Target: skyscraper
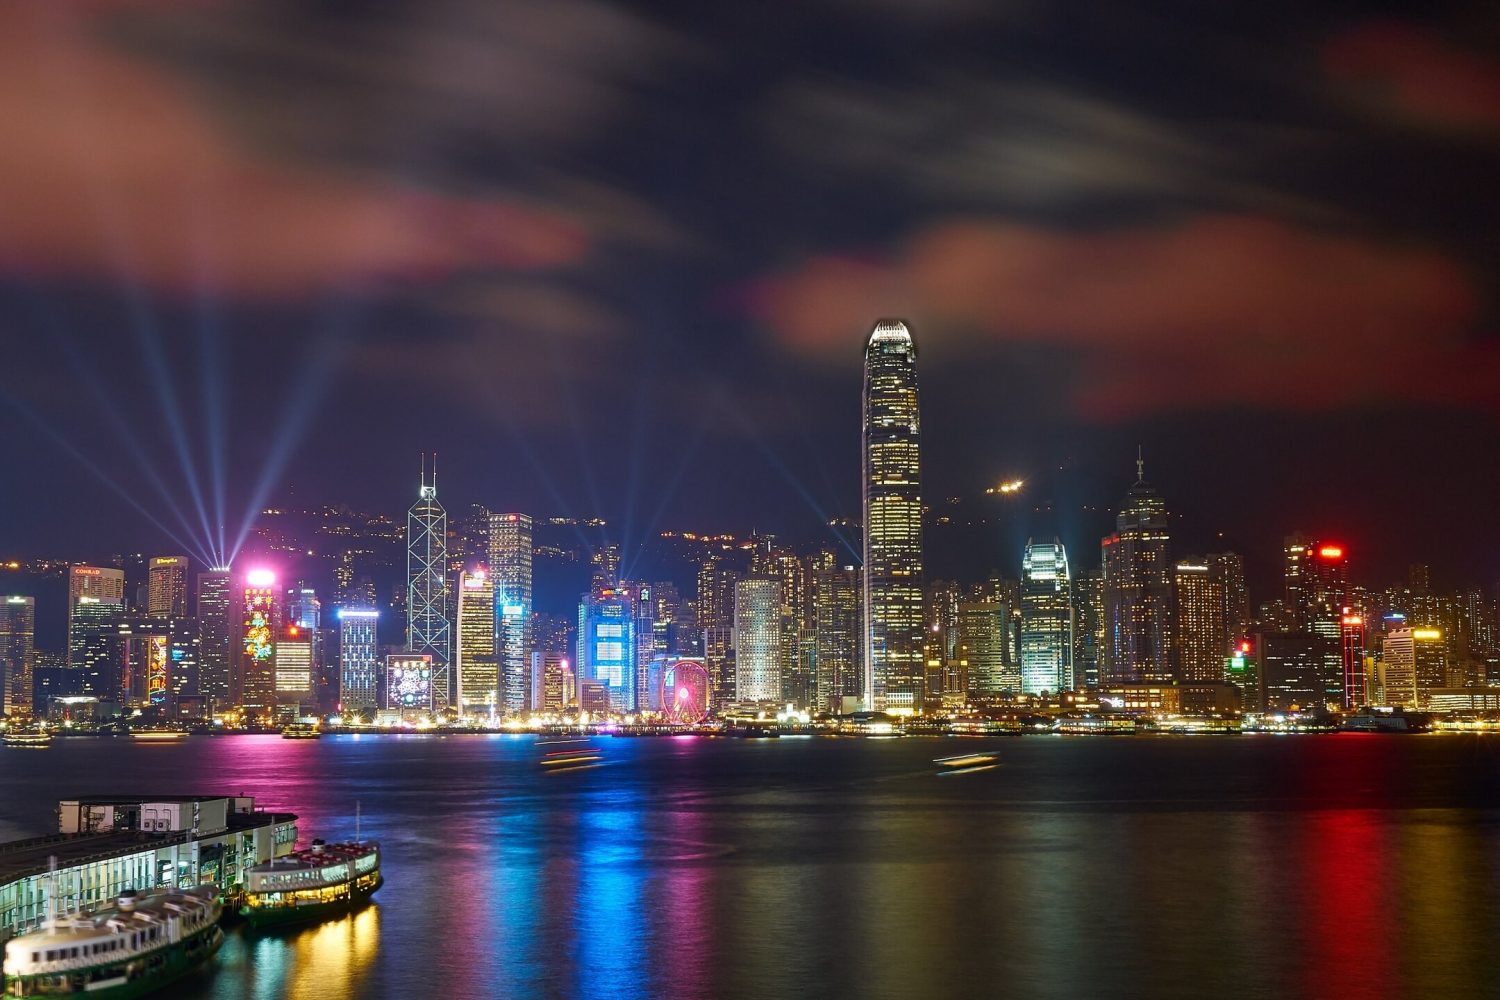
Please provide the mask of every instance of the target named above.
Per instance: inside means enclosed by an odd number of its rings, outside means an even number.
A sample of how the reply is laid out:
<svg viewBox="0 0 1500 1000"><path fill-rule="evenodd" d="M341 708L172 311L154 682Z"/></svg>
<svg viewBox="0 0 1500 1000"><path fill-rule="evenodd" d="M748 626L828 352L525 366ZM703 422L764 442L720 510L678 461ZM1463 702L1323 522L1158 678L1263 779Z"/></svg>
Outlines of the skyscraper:
<svg viewBox="0 0 1500 1000"><path fill-rule="evenodd" d="M610 709L617 712L631 711L637 702L636 679L636 652L634 603L630 592L624 589L602 588L585 595L580 605L576 661L578 682L592 681L606 684Z"/></svg>
<svg viewBox="0 0 1500 1000"><path fill-rule="evenodd" d="M860 618L862 607L860 592L861 575L854 566L833 566L815 570L812 576L814 659L816 673L814 710L842 713L845 709L846 699L852 701L862 697L864 681L861 659L863 647Z"/></svg>
<svg viewBox="0 0 1500 1000"><path fill-rule="evenodd" d="M1343 708L1354 709L1366 704L1367 694L1367 679L1364 662L1364 618L1352 607L1345 607L1340 620L1343 691Z"/></svg>
<svg viewBox="0 0 1500 1000"><path fill-rule="evenodd" d="M697 623L702 636L702 650L714 689L714 705L721 706L734 700L736 696L733 650L733 625L735 590L740 574L726 565L718 555L711 555L700 565L697 584Z"/></svg>
<svg viewBox="0 0 1500 1000"><path fill-rule="evenodd" d="M275 696L274 716L280 722L295 722L305 710L313 707L314 659L313 631L288 622L277 639L274 656Z"/></svg>
<svg viewBox="0 0 1500 1000"><path fill-rule="evenodd" d="M1073 636L1072 605L1069 568L1065 548L1056 538L1049 542L1028 541L1024 554L1020 599L1021 606L1020 653L1022 692L1031 695L1071 690L1074 686L1072 662Z"/></svg>
<svg viewBox="0 0 1500 1000"><path fill-rule="evenodd" d="M493 578L483 568L474 568L460 577L457 612L457 647L455 659L460 713L465 715L490 717L500 711L500 682L496 643L497 639L495 586Z"/></svg>
<svg viewBox="0 0 1500 1000"><path fill-rule="evenodd" d="M432 709L440 713L448 708L452 699L450 663L451 635L446 605L447 515L437 498L435 466L429 486L424 456L418 499L409 510L407 522L407 608L408 624L407 647L410 652L430 657Z"/></svg>
<svg viewBox="0 0 1500 1000"><path fill-rule="evenodd" d="M35 631L35 599L30 596L11 595L0 598L0 711L12 715L29 713L32 709L33 670L35 665L34 637Z"/></svg>
<svg viewBox="0 0 1500 1000"><path fill-rule="evenodd" d="M240 663L235 686L235 701L244 708L264 717L269 715L276 702L275 643L282 630L282 608L277 596L275 575L271 570L257 569L246 574L242 604Z"/></svg>
<svg viewBox="0 0 1500 1000"><path fill-rule="evenodd" d="M530 654L534 646L533 611L533 521L528 514L510 512L489 514L489 572L493 582L495 646L499 672L499 704L507 714L525 710L529 706Z"/></svg>
<svg viewBox="0 0 1500 1000"><path fill-rule="evenodd" d="M1100 683L1100 665L1105 639L1105 624L1102 569L1097 567L1086 572L1075 574L1073 581L1074 641L1074 664L1075 684L1095 689Z"/></svg>
<svg viewBox="0 0 1500 1000"><path fill-rule="evenodd" d="M148 580L147 613L153 617L164 617L186 618L188 613L188 590L187 583L188 557L179 555L152 557L149 564Z"/></svg>
<svg viewBox="0 0 1500 1000"><path fill-rule="evenodd" d="M1137 457L1137 477L1116 520L1116 532L1102 540L1106 640L1101 682L1107 685L1123 683L1157 683L1172 680L1171 645L1172 593L1168 519L1164 501L1144 479L1144 462Z"/></svg>
<svg viewBox="0 0 1500 1000"><path fill-rule="evenodd" d="M231 572L227 567L211 569L197 575L196 612L200 641L199 693L207 699L211 710L221 709L230 703L234 656L234 629L231 619Z"/></svg>
<svg viewBox="0 0 1500 1000"><path fill-rule="evenodd" d="M741 580L735 585L734 644L736 660L736 700L744 702L763 702L778 701L782 698L781 669L782 665L781 594L781 580L754 577Z"/></svg>
<svg viewBox="0 0 1500 1000"><path fill-rule="evenodd" d="M958 628L960 655L967 662L970 694L980 698L999 696L1006 688L1005 680L1009 619L1009 607L998 601L969 601L958 605Z"/></svg>
<svg viewBox="0 0 1500 1000"><path fill-rule="evenodd" d="M922 508L919 443L920 437L915 343L905 322L884 318L876 323L865 347L862 460L863 503L864 697L866 709L911 712L921 708L924 673Z"/></svg>
<svg viewBox="0 0 1500 1000"><path fill-rule="evenodd" d="M82 565L74 565L69 572L68 617L68 667L82 667L82 637L76 633L78 626L90 626L124 612L125 574L123 570Z"/></svg>
<svg viewBox="0 0 1500 1000"><path fill-rule="evenodd" d="M378 709L378 678L380 667L377 633L378 610L346 608L339 611L340 627L339 673L340 681L339 707L341 711L358 713Z"/></svg>
<svg viewBox="0 0 1500 1000"><path fill-rule="evenodd" d="M1223 678L1229 641L1224 619L1226 604L1223 580L1216 575L1206 558L1194 557L1176 562L1173 575L1176 613L1176 649L1178 676L1184 683L1219 682Z"/></svg>

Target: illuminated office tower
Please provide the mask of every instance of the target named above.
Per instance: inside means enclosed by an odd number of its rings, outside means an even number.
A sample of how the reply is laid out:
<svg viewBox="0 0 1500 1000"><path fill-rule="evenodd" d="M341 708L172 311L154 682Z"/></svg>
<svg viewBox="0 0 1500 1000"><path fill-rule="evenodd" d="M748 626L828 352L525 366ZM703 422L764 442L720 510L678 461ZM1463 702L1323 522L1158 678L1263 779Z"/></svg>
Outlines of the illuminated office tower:
<svg viewBox="0 0 1500 1000"><path fill-rule="evenodd" d="M782 696L782 674L781 581L777 579L748 578L738 581L735 592L734 643L736 666L736 700L742 702L778 702Z"/></svg>
<svg viewBox="0 0 1500 1000"><path fill-rule="evenodd" d="M277 596L275 575L271 570L257 569L247 573L243 591L239 659L234 698L238 705L258 715L269 715L276 702L275 651L276 640L282 629L282 608Z"/></svg>
<svg viewBox="0 0 1500 1000"><path fill-rule="evenodd" d="M1367 680L1364 658L1364 618L1355 608L1346 606L1340 618L1341 634L1340 641L1343 688L1343 708L1354 709L1366 704L1367 692Z"/></svg>
<svg viewBox="0 0 1500 1000"><path fill-rule="evenodd" d="M455 659L460 711L463 715L493 717L499 710L500 692L499 666L496 652L497 624L494 580L485 569L475 568L461 575L458 595L457 618L457 643Z"/></svg>
<svg viewBox="0 0 1500 1000"><path fill-rule="evenodd" d="M82 637L76 634L77 625L92 626L107 618L124 612L125 572L119 569L74 565L69 572L68 615L68 667L82 667Z"/></svg>
<svg viewBox="0 0 1500 1000"><path fill-rule="evenodd" d="M1020 660L1022 693L1030 695L1071 690L1074 686L1072 662L1073 636L1072 605L1069 568L1065 548L1058 539L1047 542L1028 541L1024 554L1020 596L1021 609Z"/></svg>
<svg viewBox="0 0 1500 1000"><path fill-rule="evenodd" d="M592 550L590 557L591 565L591 586L593 590L613 589L619 587L619 565L620 555L618 543L605 542Z"/></svg>
<svg viewBox="0 0 1500 1000"><path fill-rule="evenodd" d="M1437 689L1452 686L1448 648L1443 630L1429 627L1412 627L1410 631L1413 669L1418 706L1426 708L1433 692Z"/></svg>
<svg viewBox="0 0 1500 1000"><path fill-rule="evenodd" d="M1338 706L1343 698L1342 673L1328 671L1329 649L1337 646L1336 642L1310 632L1298 630L1259 633L1254 641L1259 697L1254 707L1265 711L1320 710L1330 705Z"/></svg>
<svg viewBox="0 0 1500 1000"><path fill-rule="evenodd" d="M188 560L187 556L161 556L151 558L148 570L147 612L151 617L168 618L185 618L188 614L188 591L187 580Z"/></svg>
<svg viewBox="0 0 1500 1000"><path fill-rule="evenodd" d="M719 708L735 699L735 687L733 646L733 624L735 587L740 577L737 571L725 565L719 556L714 555L707 558L700 566L697 583L697 626L701 632L703 656L714 687L714 705Z"/></svg>
<svg viewBox="0 0 1500 1000"><path fill-rule="evenodd" d="M1205 559L1211 574L1221 582L1224 599L1223 617L1227 642L1225 653L1232 651L1236 643L1249 637L1252 623L1242 557L1233 551L1207 555Z"/></svg>
<svg viewBox="0 0 1500 1000"><path fill-rule="evenodd" d="M861 659L863 648L861 623L860 572L853 566L828 566L814 571L812 578L816 684L816 710L841 714L854 709L863 692L864 676Z"/></svg>
<svg viewBox="0 0 1500 1000"><path fill-rule="evenodd" d="M30 596L11 595L0 597L0 710L9 715L30 714L32 707L33 672L35 664L34 636L35 632L35 599Z"/></svg>
<svg viewBox="0 0 1500 1000"><path fill-rule="evenodd" d="M449 668L451 637L446 604L447 514L437 498L435 464L429 485L424 457L418 499L409 510L407 522L407 650L413 653L430 657L432 677L432 709L440 713L450 706L452 680Z"/></svg>
<svg viewBox="0 0 1500 1000"><path fill-rule="evenodd" d="M387 655L386 660L386 709L401 712L404 719L419 721L430 716L436 709L438 693L435 668L430 654L405 652Z"/></svg>
<svg viewBox="0 0 1500 1000"><path fill-rule="evenodd" d="M232 619L231 573L227 567L213 569L197 574L196 614L200 641L199 693L207 700L210 712L229 705L232 685L232 665L235 661L234 625Z"/></svg>
<svg viewBox="0 0 1500 1000"><path fill-rule="evenodd" d="M970 695L979 698L991 698L1001 695L1006 689L1006 671L1008 647L1009 607L998 601L973 601L959 603L957 625L960 655L967 663Z"/></svg>
<svg viewBox="0 0 1500 1000"><path fill-rule="evenodd" d="M603 588L586 595L580 604L576 661L578 682L597 682L605 686L610 710L622 713L630 711L637 702L635 657L637 649L634 632L635 619L634 604L630 592L624 589Z"/></svg>
<svg viewBox="0 0 1500 1000"><path fill-rule="evenodd" d="M313 589L300 582L297 586L287 590L284 616L288 624L295 625L301 629L316 630L321 627L321 602Z"/></svg>
<svg viewBox="0 0 1500 1000"><path fill-rule="evenodd" d="M1301 614L1302 628L1326 640L1324 651L1328 660L1324 672L1326 676L1342 677L1345 666L1342 619L1348 596L1346 552L1342 546L1319 542L1311 546L1304 567L1303 593L1305 604Z"/></svg>
<svg viewBox="0 0 1500 1000"><path fill-rule="evenodd" d="M1315 541L1298 532L1285 537L1283 543L1283 601L1286 617L1285 623L1288 630L1299 630L1306 628L1307 610L1311 593L1314 553L1318 545Z"/></svg>
<svg viewBox="0 0 1500 1000"><path fill-rule="evenodd" d="M1075 682L1082 687L1097 688L1100 682L1099 668L1105 637L1105 624L1102 569L1096 568L1075 576L1073 580L1074 646L1073 658Z"/></svg>
<svg viewBox="0 0 1500 1000"><path fill-rule="evenodd" d="M919 408L914 340L905 322L885 318L876 323L866 344L863 389L862 485L863 492L864 708L879 711L912 712L920 709L924 675L922 510L919 439Z"/></svg>
<svg viewBox="0 0 1500 1000"><path fill-rule="evenodd" d="M574 675L569 659L561 653L538 650L532 653L531 672L531 709L535 712L558 713L576 702Z"/></svg>
<svg viewBox="0 0 1500 1000"><path fill-rule="evenodd" d="M1116 532L1102 540L1102 561L1104 576L1105 643L1101 682L1107 685L1126 683L1160 683L1172 680L1171 644L1172 590L1168 518L1164 501L1144 479L1144 462L1137 456L1137 477L1116 520Z"/></svg>
<svg viewBox="0 0 1500 1000"><path fill-rule="evenodd" d="M293 722L302 716L314 703L314 632L287 622L276 641L274 653L275 703L273 714L278 722Z"/></svg>
<svg viewBox="0 0 1500 1000"><path fill-rule="evenodd" d="M1387 629L1382 642L1382 653L1379 668L1383 704L1397 707L1416 708L1419 703L1419 688L1416 666L1416 655L1414 634L1417 630L1406 625L1403 617L1387 618Z"/></svg>
<svg viewBox="0 0 1500 1000"><path fill-rule="evenodd" d="M1222 680L1230 642L1224 619L1225 610L1224 581L1217 577L1207 559L1193 557L1176 563L1173 574L1176 615L1176 651L1179 678L1186 683L1214 682Z"/></svg>
<svg viewBox="0 0 1500 1000"><path fill-rule="evenodd" d="M508 715L523 711L529 706L530 654L534 646L533 601L533 520L528 514L512 513L491 513L489 520L489 570L493 583L495 607L495 653L499 666L499 705Z"/></svg>
<svg viewBox="0 0 1500 1000"><path fill-rule="evenodd" d="M377 636L378 610L346 608L339 611L340 627L339 673L340 682L339 707L342 712L355 712L372 711L378 708L378 678L380 663Z"/></svg>

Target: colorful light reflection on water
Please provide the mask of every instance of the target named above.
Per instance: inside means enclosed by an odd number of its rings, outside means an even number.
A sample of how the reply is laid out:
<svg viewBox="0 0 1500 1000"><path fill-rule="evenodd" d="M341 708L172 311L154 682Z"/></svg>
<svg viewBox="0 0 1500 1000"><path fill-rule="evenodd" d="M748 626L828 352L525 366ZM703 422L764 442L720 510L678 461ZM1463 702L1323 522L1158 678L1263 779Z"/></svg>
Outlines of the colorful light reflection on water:
<svg viewBox="0 0 1500 1000"><path fill-rule="evenodd" d="M1000 995L1113 997L1487 995L1500 978L1500 742L1479 737L1348 737L1104 740L1048 738L982 741L1002 766L958 781L939 781L930 763L947 745L931 741L602 739L603 767L544 774L532 738L411 736L284 741L274 737L200 738L158 748L113 741L64 741L42 753L0 752L0 829L42 833L59 793L248 791L265 806L299 813L303 839L352 835L354 802L362 803L364 835L382 841L387 882L373 905L339 921L266 935L234 931L213 974L193 979L180 994L194 998L586 996L655 997Z"/></svg>

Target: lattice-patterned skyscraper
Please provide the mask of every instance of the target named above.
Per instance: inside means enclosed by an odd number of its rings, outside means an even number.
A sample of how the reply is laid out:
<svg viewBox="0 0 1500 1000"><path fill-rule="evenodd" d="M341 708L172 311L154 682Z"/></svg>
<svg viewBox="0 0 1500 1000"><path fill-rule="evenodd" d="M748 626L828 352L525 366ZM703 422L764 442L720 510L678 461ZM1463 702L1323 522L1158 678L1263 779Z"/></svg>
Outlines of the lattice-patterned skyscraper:
<svg viewBox="0 0 1500 1000"><path fill-rule="evenodd" d="M902 320L878 320L866 344L863 402L863 471L865 708L907 712L921 710L924 671L922 510L919 445L919 417L915 346L910 330Z"/></svg>
<svg viewBox="0 0 1500 1000"><path fill-rule="evenodd" d="M430 484L424 454L418 498L408 512L407 533L407 612L408 616L407 647L413 654L430 654L432 665L433 711L442 712L453 702L452 679L450 665L451 633L447 612L446 570L447 560L447 514L437 498L435 457Z"/></svg>

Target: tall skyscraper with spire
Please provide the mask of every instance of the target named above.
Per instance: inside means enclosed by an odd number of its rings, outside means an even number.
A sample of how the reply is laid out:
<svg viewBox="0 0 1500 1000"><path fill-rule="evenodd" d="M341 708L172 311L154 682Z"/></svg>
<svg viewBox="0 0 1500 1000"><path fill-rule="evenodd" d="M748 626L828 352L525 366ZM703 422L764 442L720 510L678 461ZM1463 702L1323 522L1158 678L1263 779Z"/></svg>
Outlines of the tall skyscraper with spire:
<svg viewBox="0 0 1500 1000"><path fill-rule="evenodd" d="M871 710L918 711L921 707L923 684L923 565L918 396L915 343L908 326L898 319L879 319L866 343L863 391L863 563L865 707Z"/></svg>
<svg viewBox="0 0 1500 1000"><path fill-rule="evenodd" d="M437 498L435 456L429 485L426 458L424 454L418 498L408 512L407 531L407 647L413 654L430 654L432 665L433 711L442 712L451 705L454 697L450 665L451 631L447 613L446 571L447 563L447 514Z"/></svg>
<svg viewBox="0 0 1500 1000"><path fill-rule="evenodd" d="M1117 532L1101 540L1106 634L1101 683L1165 682L1173 678L1171 647L1172 595L1172 566L1169 553L1170 536L1165 502L1144 479L1144 461L1138 451L1136 478L1117 517Z"/></svg>

